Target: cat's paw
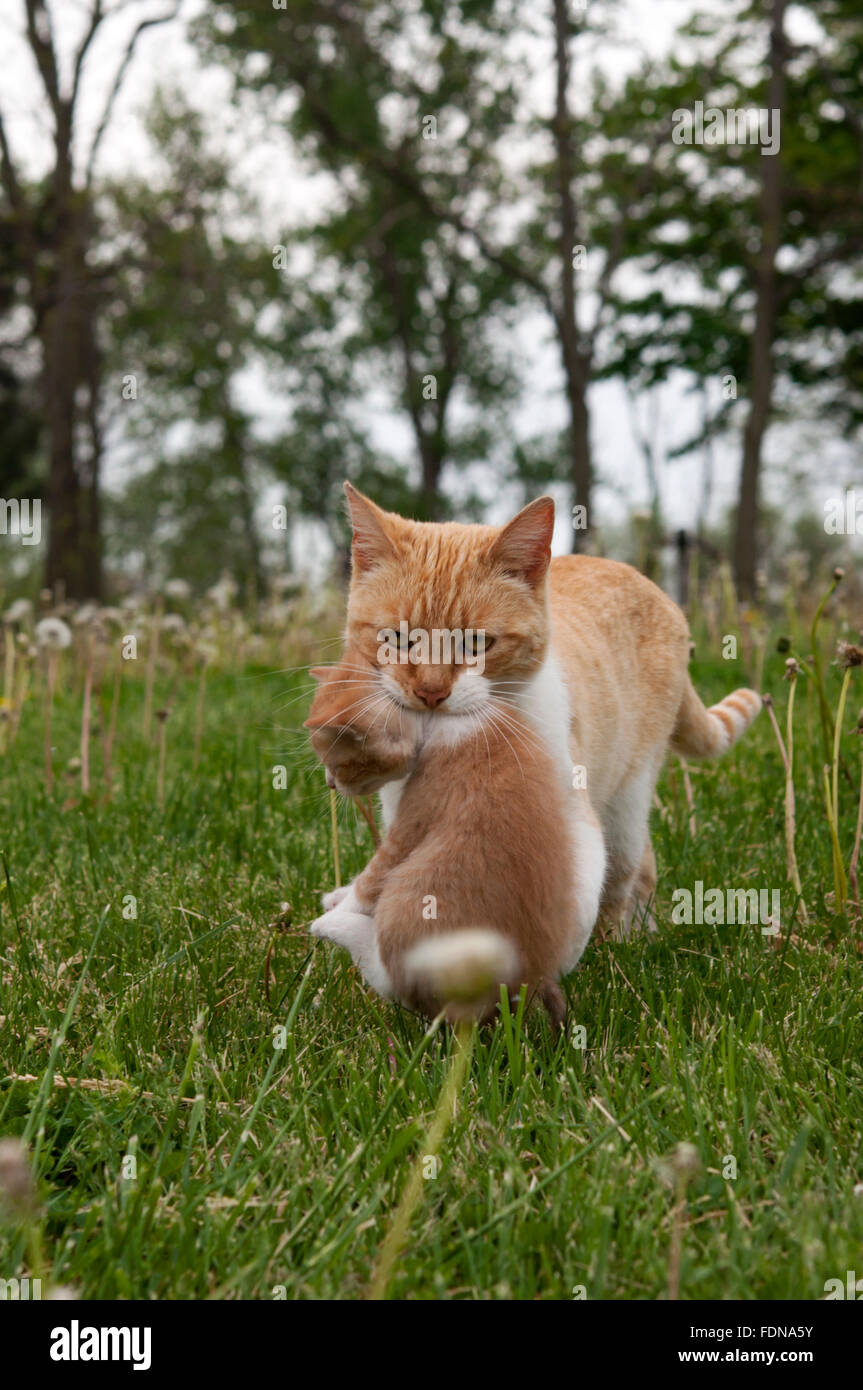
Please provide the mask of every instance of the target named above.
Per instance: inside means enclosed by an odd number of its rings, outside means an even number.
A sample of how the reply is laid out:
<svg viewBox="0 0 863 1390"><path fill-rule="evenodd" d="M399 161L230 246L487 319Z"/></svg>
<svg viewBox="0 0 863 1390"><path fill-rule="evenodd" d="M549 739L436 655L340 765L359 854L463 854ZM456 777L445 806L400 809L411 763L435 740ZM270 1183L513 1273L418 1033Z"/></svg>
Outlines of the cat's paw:
<svg viewBox="0 0 863 1390"><path fill-rule="evenodd" d="M350 890L350 885L346 885L326 892L321 895L321 901L325 912L329 912L338 906L348 894Z"/></svg>

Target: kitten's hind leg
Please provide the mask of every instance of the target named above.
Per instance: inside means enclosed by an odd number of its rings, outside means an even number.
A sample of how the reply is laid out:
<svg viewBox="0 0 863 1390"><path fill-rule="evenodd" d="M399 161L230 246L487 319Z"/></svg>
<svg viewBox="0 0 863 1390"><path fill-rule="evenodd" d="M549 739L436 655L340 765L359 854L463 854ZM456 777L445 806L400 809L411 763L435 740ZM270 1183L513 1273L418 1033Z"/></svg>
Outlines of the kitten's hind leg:
<svg viewBox="0 0 863 1390"><path fill-rule="evenodd" d="M540 997L547 1010L552 1025L558 1029L563 1028L565 1022L567 1007L566 998L558 983L553 981L547 982L540 987Z"/></svg>

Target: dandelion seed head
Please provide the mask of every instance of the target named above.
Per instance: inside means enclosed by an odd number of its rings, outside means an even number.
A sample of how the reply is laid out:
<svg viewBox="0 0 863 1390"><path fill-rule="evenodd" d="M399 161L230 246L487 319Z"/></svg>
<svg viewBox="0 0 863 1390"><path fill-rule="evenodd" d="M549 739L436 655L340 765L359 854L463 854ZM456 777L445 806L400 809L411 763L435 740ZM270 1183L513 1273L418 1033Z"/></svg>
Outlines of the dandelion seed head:
<svg viewBox="0 0 863 1390"><path fill-rule="evenodd" d="M68 625L61 619L57 617L47 617L40 620L36 625L34 634L38 646L48 650L58 651L68 648L72 643L72 632Z"/></svg>
<svg viewBox="0 0 863 1390"><path fill-rule="evenodd" d="M517 954L511 943L499 933L488 928L474 928L434 935L414 946L405 957L405 972L410 982L446 1002L469 1004L485 999L503 983L511 981L518 968Z"/></svg>
<svg viewBox="0 0 863 1390"><path fill-rule="evenodd" d="M28 619L32 611L32 602L26 598L20 598L12 603L3 616L3 623L12 625L24 622Z"/></svg>
<svg viewBox="0 0 863 1390"><path fill-rule="evenodd" d="M0 1141L0 1201L11 1213L26 1215L34 1209L36 1202L36 1191L27 1150L21 1140L16 1138L7 1138Z"/></svg>
<svg viewBox="0 0 863 1390"><path fill-rule="evenodd" d="M844 641L839 641L836 648L836 660L840 668L844 670L863 665L863 648Z"/></svg>

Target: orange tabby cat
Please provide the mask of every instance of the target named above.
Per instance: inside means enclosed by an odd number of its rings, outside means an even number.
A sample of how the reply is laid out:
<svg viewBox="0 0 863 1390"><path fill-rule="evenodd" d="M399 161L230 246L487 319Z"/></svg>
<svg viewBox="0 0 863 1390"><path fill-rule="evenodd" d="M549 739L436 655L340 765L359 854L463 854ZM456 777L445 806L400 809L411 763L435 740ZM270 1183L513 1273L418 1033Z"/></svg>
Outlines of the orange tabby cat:
<svg viewBox="0 0 863 1390"><path fill-rule="evenodd" d="M383 630L407 629L405 659L386 667L380 683L393 708L420 712L436 732L437 758L473 736L476 719L503 710L508 717L525 719L546 744L567 797L576 859L576 938L585 943L598 916L617 933L644 917L657 880L648 822L657 775L669 748L694 757L718 755L733 744L762 707L758 694L741 688L711 709L705 709L688 678L689 634L683 613L657 586L626 564L580 555L549 560L555 505L547 496L530 504L504 527L416 522L386 512L345 483L353 531L352 574L347 613L347 640L361 662L375 664ZM418 637L436 630L484 632L484 670L428 650ZM404 783L396 778L380 791L385 820L393 820Z"/></svg>
<svg viewBox="0 0 863 1390"><path fill-rule="evenodd" d="M321 681L307 722L314 745L338 790L361 796L396 768L405 780L395 817L380 848L349 889L324 899L332 906L312 927L312 932L346 946L368 981L384 996L394 996L417 1011L434 1016L446 1002L413 977L408 967L412 948L428 937L488 925L514 947L510 972L497 981L476 1012L480 1018L492 1014L502 983L515 992L522 983L544 1000L554 1020L561 1023L565 1005L556 981L580 955L584 943L577 940L574 865L566 795L549 752L518 711L488 711L456 745L438 737L441 725L427 715L398 709L388 728L381 706L391 709L380 666L364 668L349 649L342 665L312 672Z"/></svg>

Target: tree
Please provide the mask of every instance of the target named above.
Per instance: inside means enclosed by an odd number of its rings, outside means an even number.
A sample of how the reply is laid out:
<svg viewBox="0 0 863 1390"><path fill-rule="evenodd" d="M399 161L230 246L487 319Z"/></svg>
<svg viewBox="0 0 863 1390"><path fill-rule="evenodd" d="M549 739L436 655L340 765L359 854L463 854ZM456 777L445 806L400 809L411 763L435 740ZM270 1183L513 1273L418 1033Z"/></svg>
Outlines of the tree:
<svg viewBox="0 0 863 1390"><path fill-rule="evenodd" d="M53 162L47 177L36 185L29 181L12 149L0 111L0 219L6 238L12 236L22 269L22 293L41 352L40 393L47 448L49 536L45 579L49 586L62 586L69 597L99 596L102 586L101 528L99 482L103 445L103 424L100 411L103 368L99 324L114 266L96 265L91 253L100 236L92 188L98 153L139 40L147 30L176 17L176 8L140 18L128 39L85 160L76 168L77 127L86 61L96 38L119 10L106 10L102 0L91 0L84 29L72 56L70 81L63 83L48 0L21 0L26 43L34 61L52 119Z"/></svg>
<svg viewBox="0 0 863 1390"><path fill-rule="evenodd" d="M645 289L611 297L612 319L604 350L603 374L622 376L641 391L684 371L710 405L699 432L673 451L679 456L710 445L719 434L740 429L742 461L734 543L736 579L743 594L752 594L761 547L758 535L765 435L781 401L793 401L801 414L809 405L846 432L859 428L863 320L859 269L863 256L861 167L863 23L846 0L817 0L809 7L822 26L817 41L799 44L785 34L783 9L771 9L769 26L762 6L740 5L729 18L698 20L686 28L681 40L697 44L698 60L673 56L663 65L649 65L629 80L603 111L602 124L610 143L605 174L608 187L629 187L639 171L630 154L660 121L668 134L655 153L651 188L630 220L623 251L628 286L640 275ZM720 140L675 144L671 131L697 104L722 111L780 111L778 152L763 155L758 144Z"/></svg>
<svg viewBox="0 0 863 1390"><path fill-rule="evenodd" d="M267 95L289 92L295 100L287 124L301 151L332 180L331 210L292 230L291 239L311 248L318 283L328 276L336 286L343 312L357 323L346 348L382 378L397 381L395 396L412 428L421 482L413 509L428 519L442 516L446 505L441 483L446 466L461 467L485 457L495 441L496 405L517 395L516 375L500 342L515 288L500 266L490 263L452 220L438 215L438 200L454 209L475 190L500 178L493 146L510 119L512 96L505 82L490 77L495 31L495 3L473 4L474 17L487 23L469 38L454 33L440 4L425 4L415 24L406 24L396 4L354 7L327 0L301 0L276 17L270 6L244 1L222 5L203 25L211 46L232 63L240 84ZM390 57L396 36L415 54L398 62Z"/></svg>

